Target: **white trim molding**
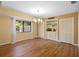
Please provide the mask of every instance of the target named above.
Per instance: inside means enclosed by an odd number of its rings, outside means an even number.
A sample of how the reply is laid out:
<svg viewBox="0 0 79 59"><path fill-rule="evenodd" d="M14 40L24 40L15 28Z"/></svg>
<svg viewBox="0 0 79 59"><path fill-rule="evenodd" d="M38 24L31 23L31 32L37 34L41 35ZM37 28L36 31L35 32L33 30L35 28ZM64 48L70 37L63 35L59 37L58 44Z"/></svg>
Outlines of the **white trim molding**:
<svg viewBox="0 0 79 59"><path fill-rule="evenodd" d="M74 17L72 17L72 43L74 46Z"/></svg>
<svg viewBox="0 0 79 59"><path fill-rule="evenodd" d="M12 44L16 43L16 18L14 17L11 18L12 22Z"/></svg>
<svg viewBox="0 0 79 59"><path fill-rule="evenodd" d="M3 45L10 44L10 42L4 42L6 43L1 43L0 45Z"/></svg>
<svg viewBox="0 0 79 59"><path fill-rule="evenodd" d="M79 46L79 12L78 14L78 48Z"/></svg>

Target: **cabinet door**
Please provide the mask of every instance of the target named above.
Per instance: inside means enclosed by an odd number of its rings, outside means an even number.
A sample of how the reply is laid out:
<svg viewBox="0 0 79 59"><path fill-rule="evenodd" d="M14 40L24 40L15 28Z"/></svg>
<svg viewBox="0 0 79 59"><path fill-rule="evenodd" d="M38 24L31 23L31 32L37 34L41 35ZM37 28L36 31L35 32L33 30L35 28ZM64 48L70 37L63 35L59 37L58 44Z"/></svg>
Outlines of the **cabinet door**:
<svg viewBox="0 0 79 59"><path fill-rule="evenodd" d="M54 32L47 32L47 39L56 40L57 40L56 35L56 33Z"/></svg>

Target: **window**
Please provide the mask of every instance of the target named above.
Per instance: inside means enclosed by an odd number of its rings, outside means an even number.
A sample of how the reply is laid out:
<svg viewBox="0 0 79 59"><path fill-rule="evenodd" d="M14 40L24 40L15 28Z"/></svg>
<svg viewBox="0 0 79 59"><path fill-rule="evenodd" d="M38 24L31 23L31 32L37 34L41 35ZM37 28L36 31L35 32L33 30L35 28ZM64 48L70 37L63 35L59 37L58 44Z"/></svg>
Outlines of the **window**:
<svg viewBox="0 0 79 59"><path fill-rule="evenodd" d="M19 32L23 32L23 22L21 21L16 21L16 31Z"/></svg>
<svg viewBox="0 0 79 59"><path fill-rule="evenodd" d="M31 30L31 22L24 21L24 32L32 31Z"/></svg>
<svg viewBox="0 0 79 59"><path fill-rule="evenodd" d="M23 21L17 20L16 23L16 31L19 32L31 32L31 22L29 21Z"/></svg>

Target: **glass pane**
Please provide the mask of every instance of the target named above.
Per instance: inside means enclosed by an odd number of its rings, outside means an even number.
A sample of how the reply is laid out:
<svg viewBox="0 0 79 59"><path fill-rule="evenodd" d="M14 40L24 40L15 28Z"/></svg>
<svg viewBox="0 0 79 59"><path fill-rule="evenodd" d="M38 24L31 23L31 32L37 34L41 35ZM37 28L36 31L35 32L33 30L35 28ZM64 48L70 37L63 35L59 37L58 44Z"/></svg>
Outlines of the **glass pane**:
<svg viewBox="0 0 79 59"><path fill-rule="evenodd" d="M47 26L46 30L49 31L55 31L57 27L57 25L56 21L49 21L47 22Z"/></svg>
<svg viewBox="0 0 79 59"><path fill-rule="evenodd" d="M31 30L31 22L25 21L24 22L24 32L30 32Z"/></svg>
<svg viewBox="0 0 79 59"><path fill-rule="evenodd" d="M23 32L23 22L22 21L18 21L17 19L16 24L16 31L19 32Z"/></svg>

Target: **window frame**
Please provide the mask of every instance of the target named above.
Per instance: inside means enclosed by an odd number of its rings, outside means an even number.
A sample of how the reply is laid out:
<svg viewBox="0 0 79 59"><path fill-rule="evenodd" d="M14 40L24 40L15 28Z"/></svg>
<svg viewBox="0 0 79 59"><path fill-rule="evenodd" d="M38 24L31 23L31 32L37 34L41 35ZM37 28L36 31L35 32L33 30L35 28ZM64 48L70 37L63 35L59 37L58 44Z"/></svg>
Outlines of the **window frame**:
<svg viewBox="0 0 79 59"><path fill-rule="evenodd" d="M17 21L21 21L22 23L23 28L22 29L23 31L21 32L16 30L16 32L23 33L27 32L31 32L32 30L31 29L32 25L32 21L22 20L15 20ZM24 31L24 26L24 22L30 22L30 30L28 31Z"/></svg>

